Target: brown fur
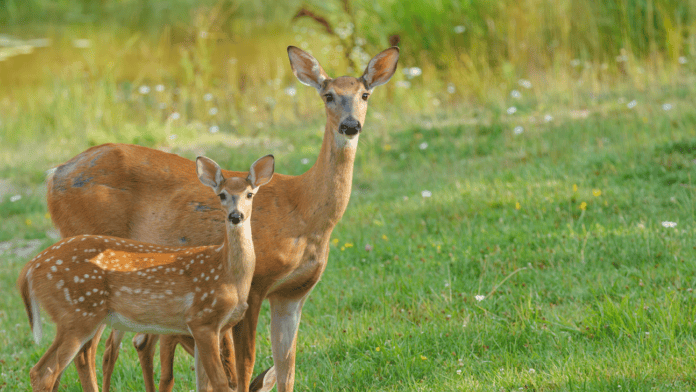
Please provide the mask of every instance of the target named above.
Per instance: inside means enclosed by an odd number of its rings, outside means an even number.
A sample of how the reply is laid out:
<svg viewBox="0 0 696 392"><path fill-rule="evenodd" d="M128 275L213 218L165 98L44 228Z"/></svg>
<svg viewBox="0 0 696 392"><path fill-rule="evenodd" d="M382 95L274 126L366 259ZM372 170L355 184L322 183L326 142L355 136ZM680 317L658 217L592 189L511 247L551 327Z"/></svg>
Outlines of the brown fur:
<svg viewBox="0 0 696 392"><path fill-rule="evenodd" d="M342 146L346 137L338 133L339 125L350 115L363 125L368 105L362 94L369 94L374 86L385 83L396 68L398 49L392 48L380 53L371 64L373 73L360 79L349 77L330 79L312 56L292 46L289 52L294 72L303 83L315 86L322 97L329 92L335 95L337 100L345 98L345 104L326 104L327 122L323 141L316 164L301 176L276 175L256 196L251 225L257 261L248 301L249 307L244 319L234 328L238 391L246 391L254 365L256 324L262 301L268 297L281 301L304 298L319 280L326 266L331 232L342 216L349 201L356 144L352 146ZM184 238L189 245L202 245L218 242L222 234L220 219L208 209L215 201L213 196L201 191L201 185L192 174L193 162L172 154L133 145L106 144L89 149L58 168L48 186L48 205L53 220L64 237L84 233L104 233L166 245L180 244ZM279 392L291 391L294 377L294 347L277 383ZM105 219L98 214L106 207L111 211ZM225 177L242 175L236 172L223 171Z"/></svg>
<svg viewBox="0 0 696 392"><path fill-rule="evenodd" d="M222 179L218 165L206 158L198 157L197 176L215 191L205 190L207 194L226 194L226 199L216 204L215 213L229 219L230 223L225 225L222 244L214 246L184 247L162 246L110 236L79 235L61 240L28 262L20 274L17 284L33 327L35 302L43 307L58 327L54 343L30 372L33 391L54 390L61 374L85 343L108 323L125 330L154 330L172 333L192 332L200 354L196 369L203 365L215 391L228 392L228 378L220 361L219 334L241 320L248 306L246 302L254 271L255 257L251 234L250 220L239 216L251 217L251 201L259 187L269 181L273 173L273 157L267 156L252 164L251 183L243 178Z"/></svg>

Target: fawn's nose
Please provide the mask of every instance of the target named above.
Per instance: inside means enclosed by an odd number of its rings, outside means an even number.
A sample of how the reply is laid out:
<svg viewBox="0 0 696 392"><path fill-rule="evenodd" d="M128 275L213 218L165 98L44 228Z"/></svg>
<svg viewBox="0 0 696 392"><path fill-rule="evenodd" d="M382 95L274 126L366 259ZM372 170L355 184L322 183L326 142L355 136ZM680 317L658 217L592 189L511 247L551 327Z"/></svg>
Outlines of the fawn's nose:
<svg viewBox="0 0 696 392"><path fill-rule="evenodd" d="M238 212L233 212L229 214L228 218L231 223L235 225L236 225L243 221L244 217L244 216L242 213Z"/></svg>
<svg viewBox="0 0 696 392"><path fill-rule="evenodd" d="M359 121L352 117L348 117L340 124L339 128L339 132L348 136L353 136L361 132L361 125Z"/></svg>

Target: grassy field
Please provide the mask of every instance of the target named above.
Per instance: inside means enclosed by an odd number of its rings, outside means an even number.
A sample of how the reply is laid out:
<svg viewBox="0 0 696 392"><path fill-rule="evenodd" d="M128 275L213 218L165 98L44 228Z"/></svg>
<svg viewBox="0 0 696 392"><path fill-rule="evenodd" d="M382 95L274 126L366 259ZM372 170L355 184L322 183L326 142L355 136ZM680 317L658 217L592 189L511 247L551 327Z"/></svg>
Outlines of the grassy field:
<svg viewBox="0 0 696 392"><path fill-rule="evenodd" d="M44 319L45 341L36 346L14 284L24 263L58 239L45 206L44 172L92 145L110 141L136 143L175 152L189 158L205 153L228 169L241 170L260 155L274 153L277 173L301 174L314 163L323 135L323 107L313 88L300 85L291 74L284 47L295 43L311 50L331 75L346 74L349 64L336 48L355 38L363 39L360 50L372 55L386 46L389 33L402 34L400 69L390 83L375 90L358 150L350 206L334 231L328 268L305 306L297 348L297 391L696 391L696 144L694 2L610 1L604 7L566 0L549 9L543 0L487 2L440 1L423 12L393 1L353 2L355 15L341 14L341 2L309 5L344 30L351 19L359 27L345 38L325 34L309 19L291 23L283 17L302 4L290 2L286 9L268 9L256 0L234 9L235 3L203 1L198 8L183 0L168 8L161 2L5 1L0 4L0 35L11 34L13 42L0 48L0 250L0 279L0 390L29 391L29 370L49 345L55 327ZM125 342L112 381L114 391L143 390L135 351ZM271 365L267 305L259 321L257 372ZM180 353L176 362L176 391L194 390L193 359ZM81 391L72 366L64 377L62 391ZM553 53L541 50L556 41ZM403 28L412 19L413 31Z"/></svg>

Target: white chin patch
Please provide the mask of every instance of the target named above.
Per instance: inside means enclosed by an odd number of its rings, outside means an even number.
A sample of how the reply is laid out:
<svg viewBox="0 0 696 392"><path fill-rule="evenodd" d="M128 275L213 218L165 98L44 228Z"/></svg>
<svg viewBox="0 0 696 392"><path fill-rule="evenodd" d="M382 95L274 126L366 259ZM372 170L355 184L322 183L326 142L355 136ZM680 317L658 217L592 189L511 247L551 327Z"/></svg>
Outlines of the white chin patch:
<svg viewBox="0 0 696 392"><path fill-rule="evenodd" d="M352 136L348 136L337 132L335 135L335 140L337 148L357 148L360 132Z"/></svg>

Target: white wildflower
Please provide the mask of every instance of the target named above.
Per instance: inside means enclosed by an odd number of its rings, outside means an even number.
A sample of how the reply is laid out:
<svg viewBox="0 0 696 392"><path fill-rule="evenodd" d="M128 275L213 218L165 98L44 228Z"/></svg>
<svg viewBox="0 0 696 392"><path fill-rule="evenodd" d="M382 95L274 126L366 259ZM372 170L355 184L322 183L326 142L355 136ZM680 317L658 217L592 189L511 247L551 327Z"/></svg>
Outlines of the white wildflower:
<svg viewBox="0 0 696 392"><path fill-rule="evenodd" d="M518 84L523 87L527 89L528 89L532 88L532 84L529 80L523 79L522 79L518 81Z"/></svg>

